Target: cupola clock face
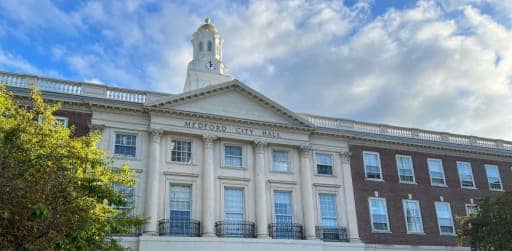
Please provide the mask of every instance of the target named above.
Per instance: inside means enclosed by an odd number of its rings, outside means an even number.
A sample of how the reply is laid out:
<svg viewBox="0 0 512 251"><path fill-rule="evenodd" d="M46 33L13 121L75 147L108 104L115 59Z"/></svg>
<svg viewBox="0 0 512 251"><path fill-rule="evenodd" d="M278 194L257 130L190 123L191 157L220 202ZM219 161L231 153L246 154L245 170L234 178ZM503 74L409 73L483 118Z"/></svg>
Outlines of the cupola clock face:
<svg viewBox="0 0 512 251"><path fill-rule="evenodd" d="M215 64L213 64L211 60L207 62L206 65L205 64L207 70L210 71L214 71L216 69Z"/></svg>

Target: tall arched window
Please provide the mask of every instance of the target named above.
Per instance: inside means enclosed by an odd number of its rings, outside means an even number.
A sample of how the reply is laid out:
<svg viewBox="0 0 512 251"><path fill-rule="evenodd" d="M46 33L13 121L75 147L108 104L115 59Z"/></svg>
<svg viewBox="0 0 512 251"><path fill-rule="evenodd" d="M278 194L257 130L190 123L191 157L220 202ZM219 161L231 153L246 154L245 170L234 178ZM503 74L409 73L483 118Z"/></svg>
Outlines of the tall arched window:
<svg viewBox="0 0 512 251"><path fill-rule="evenodd" d="M203 41L199 42L199 51L202 52L203 50L203 42L201 42Z"/></svg>
<svg viewBox="0 0 512 251"><path fill-rule="evenodd" d="M212 50L212 42L210 41L208 41L207 46L208 51L211 52Z"/></svg>

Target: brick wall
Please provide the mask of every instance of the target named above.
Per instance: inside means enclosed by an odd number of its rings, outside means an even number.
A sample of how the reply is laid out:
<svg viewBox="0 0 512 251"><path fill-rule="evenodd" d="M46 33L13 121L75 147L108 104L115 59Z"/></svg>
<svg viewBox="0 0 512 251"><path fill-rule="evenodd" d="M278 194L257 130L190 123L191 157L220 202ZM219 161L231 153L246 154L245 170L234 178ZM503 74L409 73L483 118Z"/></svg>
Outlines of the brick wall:
<svg viewBox="0 0 512 251"><path fill-rule="evenodd" d="M87 134L90 130L89 126L92 118L92 114L90 113L79 112L73 111L61 110L54 113L55 116L60 116L69 118L68 119L68 124L69 128L74 127L73 135L76 136L81 136Z"/></svg>
<svg viewBox="0 0 512 251"><path fill-rule="evenodd" d="M465 204L469 204L472 197L477 202L479 198L496 195L502 192L490 191L485 172L484 164L498 164L504 190L512 190L512 178L511 163L500 162L425 153L378 148L356 145L350 145L351 157L351 165L357 212L359 232L361 240L366 243L396 244L433 245L456 245L456 236L443 236L439 233L434 205L434 201L440 201L440 196L443 196L445 202L450 202L453 216L465 215ZM379 197L386 199L391 233L372 233L368 201L368 197L374 197L377 190ZM418 200L421 210L424 234L407 234L401 199L407 199L410 193L413 200ZM362 151L379 152L384 182L365 180ZM395 154L411 155L413 162L413 167L417 184L399 184ZM435 158L442 159L447 187L441 187L431 186L427 163L427 158ZM471 163L476 187L478 189L469 189L461 188L456 165L456 161L466 161Z"/></svg>

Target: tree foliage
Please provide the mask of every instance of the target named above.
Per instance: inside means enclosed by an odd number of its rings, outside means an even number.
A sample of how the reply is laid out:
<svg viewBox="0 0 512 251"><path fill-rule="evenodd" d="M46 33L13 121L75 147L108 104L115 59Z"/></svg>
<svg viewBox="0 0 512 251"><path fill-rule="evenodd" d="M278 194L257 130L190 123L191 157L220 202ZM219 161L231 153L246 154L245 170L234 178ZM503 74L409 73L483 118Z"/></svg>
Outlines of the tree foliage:
<svg viewBox="0 0 512 251"><path fill-rule="evenodd" d="M131 231L142 223L141 219L130 216L128 212L115 208L126 204L123 193L115 189L113 184L118 183L127 186L134 186L134 181L131 171L125 166L115 169L111 168L106 154L97 148L97 143L100 139L99 134L95 133L80 137L72 137L72 129L59 126L52 114L61 106L46 104L37 90L33 90L31 109L26 108L16 103L11 94L0 85L0 250L94 250L117 249L121 248L110 236L112 232L123 233ZM42 122L38 123L39 115Z"/></svg>
<svg viewBox="0 0 512 251"><path fill-rule="evenodd" d="M458 230L458 240L460 244L470 244L473 249L485 251L489 250L512 251L512 192L505 192L494 198L485 198L479 202L479 208L476 213L469 216L459 218L462 227Z"/></svg>

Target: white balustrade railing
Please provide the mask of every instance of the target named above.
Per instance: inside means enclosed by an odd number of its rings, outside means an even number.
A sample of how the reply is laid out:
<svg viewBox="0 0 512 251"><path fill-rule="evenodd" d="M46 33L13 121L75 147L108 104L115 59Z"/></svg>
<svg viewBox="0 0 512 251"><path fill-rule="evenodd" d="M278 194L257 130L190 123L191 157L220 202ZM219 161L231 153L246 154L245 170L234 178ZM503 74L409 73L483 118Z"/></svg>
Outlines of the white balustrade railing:
<svg viewBox="0 0 512 251"><path fill-rule="evenodd" d="M319 127L352 131L366 133L412 139L443 143L477 147L502 150L508 151L512 151L512 142L507 141L482 138L473 136L469 136L440 132L430 131L426 130L385 125L368 123L344 119L330 118L307 114L302 114L302 116L315 126Z"/></svg>
<svg viewBox="0 0 512 251"><path fill-rule="evenodd" d="M48 78L31 75L19 74L0 71L0 84L4 84L10 86L24 88L29 88L36 87L41 90L62 93L85 96L91 96L104 98L114 100L137 103L144 103L146 100L146 92L117 88L94 84L78 82L64 80ZM84 88L95 91L84 93Z"/></svg>

